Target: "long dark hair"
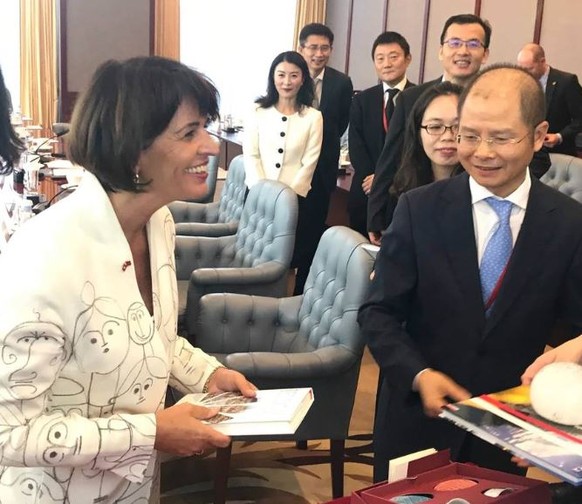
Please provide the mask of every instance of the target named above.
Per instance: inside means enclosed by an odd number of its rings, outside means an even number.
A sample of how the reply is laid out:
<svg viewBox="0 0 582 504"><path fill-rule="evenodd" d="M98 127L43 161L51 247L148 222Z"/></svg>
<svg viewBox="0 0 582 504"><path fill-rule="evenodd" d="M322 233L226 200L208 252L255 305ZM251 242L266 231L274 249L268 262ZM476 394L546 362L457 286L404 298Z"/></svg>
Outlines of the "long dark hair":
<svg viewBox="0 0 582 504"><path fill-rule="evenodd" d="M5 85L3 75L0 67L0 175L7 174L11 172L14 166L18 161L20 154L24 149L24 144L17 135L12 126L10 119L10 110L9 95Z"/></svg>
<svg viewBox="0 0 582 504"><path fill-rule="evenodd" d="M258 98L254 101L262 108L267 108L276 104L279 99L279 94L276 89L274 81L274 75L276 67L282 62L287 62L296 66L301 70L303 77L303 83L298 92L296 101L299 110L312 105L314 97L314 88L313 81L310 76L308 66L303 57L298 52L292 51L285 51L276 56L272 63L269 71L268 80L267 91L265 95Z"/></svg>
<svg viewBox="0 0 582 504"><path fill-rule="evenodd" d="M422 93L415 103L406 122L403 151L400 167L396 173L390 191L393 195L397 196L411 189L425 185L434 181L431 161L425 152L421 139L421 129L422 119L427 108L437 97L454 95L459 97L463 90L461 86L448 82L445 82L432 86ZM457 163L453 170L451 175L457 175L463 168Z"/></svg>

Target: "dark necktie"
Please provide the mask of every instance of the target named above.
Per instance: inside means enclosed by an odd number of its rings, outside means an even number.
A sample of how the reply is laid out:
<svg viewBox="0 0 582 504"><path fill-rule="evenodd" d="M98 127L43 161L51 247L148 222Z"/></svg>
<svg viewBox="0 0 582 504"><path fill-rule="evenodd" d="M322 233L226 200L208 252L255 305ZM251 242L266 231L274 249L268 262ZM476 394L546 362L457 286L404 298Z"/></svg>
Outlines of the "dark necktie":
<svg viewBox="0 0 582 504"><path fill-rule="evenodd" d="M490 308L494 301L511 254L513 245L510 224L510 217L513 204L509 201L489 197L484 200L493 208L499 219L498 225L488 242L485 248L480 267L480 273L483 299L487 308Z"/></svg>
<svg viewBox="0 0 582 504"><path fill-rule="evenodd" d="M387 89L386 92L388 96L385 103L384 110L383 119L384 131L387 132L389 128L389 123L393 113L395 105L394 100L395 97L399 92L401 90L394 88L390 89Z"/></svg>

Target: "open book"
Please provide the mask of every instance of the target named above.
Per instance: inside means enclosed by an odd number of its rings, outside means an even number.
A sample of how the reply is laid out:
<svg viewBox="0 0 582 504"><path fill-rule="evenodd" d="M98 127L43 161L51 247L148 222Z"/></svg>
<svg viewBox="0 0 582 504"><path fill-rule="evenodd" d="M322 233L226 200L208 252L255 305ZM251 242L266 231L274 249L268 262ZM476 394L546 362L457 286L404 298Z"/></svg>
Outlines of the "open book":
<svg viewBox="0 0 582 504"><path fill-rule="evenodd" d="M449 405L439 415L490 443L501 447L568 482L577 486L582 484L582 426L566 426L549 421L536 414L531 407L529 399L529 386L522 386L497 393L487 394Z"/></svg>
<svg viewBox="0 0 582 504"><path fill-rule="evenodd" d="M292 388L286 389L258 390L255 398L247 398L236 392L226 392L215 394L194 393L188 394L181 399L178 404L186 402L212 408L219 408L219 413L205 422L226 435L233 436L293 434L298 428L314 401L314 395L311 388Z"/></svg>

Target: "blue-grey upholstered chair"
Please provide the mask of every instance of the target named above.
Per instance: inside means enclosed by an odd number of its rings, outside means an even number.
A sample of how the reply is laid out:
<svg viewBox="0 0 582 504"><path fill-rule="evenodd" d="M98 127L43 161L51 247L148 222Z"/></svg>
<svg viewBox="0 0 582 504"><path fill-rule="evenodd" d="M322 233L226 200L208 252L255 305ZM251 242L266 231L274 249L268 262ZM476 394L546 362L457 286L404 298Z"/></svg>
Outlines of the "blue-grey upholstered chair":
<svg viewBox="0 0 582 504"><path fill-rule="evenodd" d="M184 314L181 320L190 336L194 335L198 317L200 298L206 294L216 292L235 292L279 297L286 294L288 272L293 250L297 218L297 196L289 186L276 181L264 180L259 182L251 189L245 202L236 235L218 237L176 236L176 269L179 289L180 307Z"/></svg>
<svg viewBox="0 0 582 504"><path fill-rule="evenodd" d="M335 499L343 494L343 467L344 449L354 402L364 342L357 320L357 312L366 295L374 260L366 239L358 233L345 227L337 226L327 230L320 241L312 264L303 295L279 299L226 293L207 295L202 298L196 344L205 351L214 355L228 367L239 371L260 388L314 387L315 402L294 436L269 436L268 439L292 439L302 441L313 439L331 439L332 492ZM219 496L225 493L230 447L218 451L219 467L215 491Z"/></svg>
<svg viewBox="0 0 582 504"><path fill-rule="evenodd" d="M176 201L168 205L176 224L176 234L180 235L203 236L222 236L235 234L237 229L244 202L246 191L244 164L242 154L231 161L219 201L211 203ZM217 171L218 161L217 156L215 166ZM216 185L216 173L213 180Z"/></svg>
<svg viewBox="0 0 582 504"><path fill-rule="evenodd" d="M539 179L546 184L582 203L582 159L564 154L554 153L550 153L551 166L546 173Z"/></svg>

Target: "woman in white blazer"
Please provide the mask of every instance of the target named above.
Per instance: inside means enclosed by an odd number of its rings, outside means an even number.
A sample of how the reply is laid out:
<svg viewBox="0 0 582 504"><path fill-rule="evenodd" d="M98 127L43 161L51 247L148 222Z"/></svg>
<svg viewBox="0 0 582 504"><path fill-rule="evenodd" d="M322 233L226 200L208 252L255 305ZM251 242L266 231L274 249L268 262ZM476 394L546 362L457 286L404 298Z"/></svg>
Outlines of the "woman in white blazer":
<svg viewBox="0 0 582 504"><path fill-rule="evenodd" d="M288 185L301 197L305 197L311 188L311 180L320 154L323 130L323 121L321 113L316 109L311 107L314 95L313 83L304 59L299 53L292 51L280 53L273 61L269 71L267 93L256 100L256 108L245 122L245 133L243 141L243 149L246 177L246 183L249 188L262 179L278 180Z"/></svg>
<svg viewBox="0 0 582 504"><path fill-rule="evenodd" d="M207 156L217 155L217 147L203 126L218 116L217 91L204 76L175 61L157 57L105 62L97 71L89 88L76 104L69 139L70 159L88 170L75 193L30 220L17 230L0 257L0 462L0 501L13 503L156 502L160 451L186 456L217 446L226 446L231 440L200 421L212 417L217 411L184 403L163 409L168 384L184 393L238 390L247 396L255 396L255 389L240 373L221 367L218 361L177 336L177 290L174 259L174 224L166 204L174 200L195 198L205 193Z"/></svg>
<svg viewBox="0 0 582 504"><path fill-rule="evenodd" d="M307 222L310 218L305 208L305 198L311 188L311 182L320 154L323 135L323 120L321 112L311 106L314 100L314 87L306 62L300 54L294 51L288 51L278 55L272 62L268 77L267 93L256 100L256 108L245 122L245 133L243 141L243 152L245 165L246 183L249 188L262 179L274 179L289 185L298 195L298 220L294 252L291 264L293 268L297 267L305 253L302 240L303 230L308 228Z"/></svg>

